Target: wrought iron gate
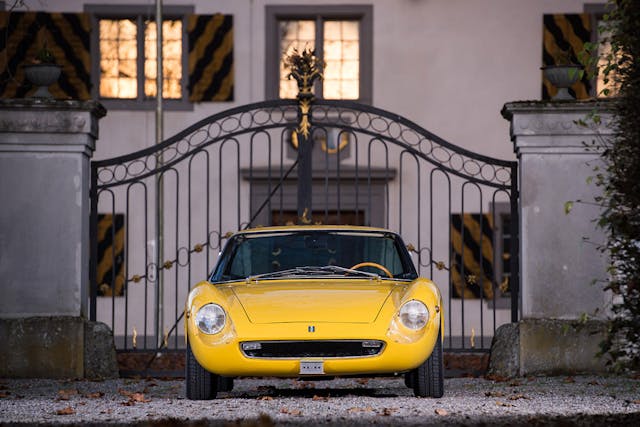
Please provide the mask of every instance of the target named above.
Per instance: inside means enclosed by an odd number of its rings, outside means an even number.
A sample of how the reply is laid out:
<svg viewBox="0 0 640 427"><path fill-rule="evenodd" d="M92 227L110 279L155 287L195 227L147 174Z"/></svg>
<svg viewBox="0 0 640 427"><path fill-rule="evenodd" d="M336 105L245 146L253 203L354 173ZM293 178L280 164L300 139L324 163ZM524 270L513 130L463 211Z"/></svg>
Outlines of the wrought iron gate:
<svg viewBox="0 0 640 427"><path fill-rule="evenodd" d="M111 325L119 351L177 350L184 345L181 315L186 295L193 284L206 278L230 232L248 227L292 222L358 224L387 227L400 233L408 244L421 275L433 278L443 291L445 300L447 351L488 351L494 331L500 324L518 320L518 256L517 163L475 154L447 142L403 117L372 107L345 101L316 100L304 106L300 99L262 102L235 108L200 121L159 145L125 156L91 163L91 318ZM308 127L300 128L306 116Z"/></svg>

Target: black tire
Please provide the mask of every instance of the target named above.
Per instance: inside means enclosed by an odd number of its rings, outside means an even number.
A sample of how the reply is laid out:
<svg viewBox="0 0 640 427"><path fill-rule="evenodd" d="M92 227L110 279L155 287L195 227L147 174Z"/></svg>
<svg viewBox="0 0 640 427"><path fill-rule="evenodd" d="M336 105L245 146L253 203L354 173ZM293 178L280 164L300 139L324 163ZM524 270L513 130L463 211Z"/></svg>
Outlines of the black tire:
<svg viewBox="0 0 640 427"><path fill-rule="evenodd" d="M442 343L441 336L441 332L439 332L435 346L432 353L426 361L413 371L414 377L413 387L415 396L420 397L426 397L439 398L443 396L444 392L444 369Z"/></svg>
<svg viewBox="0 0 640 427"><path fill-rule="evenodd" d="M229 377L218 376L218 384L217 391L220 392L229 392L233 390L234 384L234 379Z"/></svg>
<svg viewBox="0 0 640 427"><path fill-rule="evenodd" d="M217 393L218 380L218 376L207 371L197 362L190 347L189 343L187 343L186 356L186 364L185 368L186 372L186 398L193 400L210 400L215 398Z"/></svg>

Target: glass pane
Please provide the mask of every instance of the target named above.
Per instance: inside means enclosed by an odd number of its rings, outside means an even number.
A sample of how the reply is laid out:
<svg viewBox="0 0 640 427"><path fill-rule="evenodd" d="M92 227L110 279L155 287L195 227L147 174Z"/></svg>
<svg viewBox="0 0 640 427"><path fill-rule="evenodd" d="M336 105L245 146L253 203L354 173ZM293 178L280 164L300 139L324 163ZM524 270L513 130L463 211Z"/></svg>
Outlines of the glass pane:
<svg viewBox="0 0 640 427"><path fill-rule="evenodd" d="M293 20L289 21L279 21L281 62L280 61L279 94L280 98L295 98L298 92L296 84L294 80L288 80L287 76L289 72L284 65L284 58L291 54L295 48L299 53L306 49L315 50L315 22L308 20Z"/></svg>
<svg viewBox="0 0 640 427"><path fill-rule="evenodd" d="M163 98L174 99L180 99L182 96L181 88L182 66L182 20L170 20L168 19L163 21L163 45L162 49L163 61ZM156 55L157 51L156 43L157 39L156 23L148 20L145 24L145 96L150 97L155 97L157 93L156 83L157 69Z"/></svg>
<svg viewBox="0 0 640 427"><path fill-rule="evenodd" d="M324 26L324 38L323 47L326 64L323 88L324 99L359 99L359 21L346 21L325 21Z"/></svg>
<svg viewBox="0 0 640 427"><path fill-rule="evenodd" d="M136 70L137 50L136 37L137 31L135 21L131 19L121 19L117 20L101 19L99 23L99 32L100 36L99 45L101 59L100 64L101 69L99 91L100 97L113 98L137 98L137 74Z"/></svg>

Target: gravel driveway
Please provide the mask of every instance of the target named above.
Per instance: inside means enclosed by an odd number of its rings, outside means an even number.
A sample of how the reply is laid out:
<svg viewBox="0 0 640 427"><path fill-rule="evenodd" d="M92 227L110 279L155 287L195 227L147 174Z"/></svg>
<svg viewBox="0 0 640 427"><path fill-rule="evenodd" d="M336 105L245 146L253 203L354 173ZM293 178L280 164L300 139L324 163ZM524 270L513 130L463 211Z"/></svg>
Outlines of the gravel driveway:
<svg viewBox="0 0 640 427"><path fill-rule="evenodd" d="M640 380L623 377L539 377L501 381L472 378L448 378L445 383L445 396L441 399L415 398L400 378L342 379L315 382L278 379L237 379L234 390L213 401L190 401L185 399L183 381L151 379L141 380L121 379L101 382L42 380L0 380L0 425L42 424L91 425L147 425L151 426L184 425L196 426L215 425L269 426L276 425L455 425L569 425L640 425Z"/></svg>

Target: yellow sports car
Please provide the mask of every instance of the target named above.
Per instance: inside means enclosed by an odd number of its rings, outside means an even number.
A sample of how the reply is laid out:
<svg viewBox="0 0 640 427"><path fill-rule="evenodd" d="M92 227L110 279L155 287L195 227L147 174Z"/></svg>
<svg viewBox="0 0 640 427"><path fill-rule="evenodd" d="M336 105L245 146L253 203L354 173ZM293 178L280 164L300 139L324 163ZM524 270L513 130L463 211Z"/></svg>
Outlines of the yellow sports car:
<svg viewBox="0 0 640 427"><path fill-rule="evenodd" d="M213 399L219 391L231 391L234 377L259 376L308 378L405 374L405 383L419 397L442 397L444 389L442 343L444 331L444 316L441 295L435 283L418 276L407 249L398 235L385 229L347 226L291 226L258 228L237 233L229 239L209 280L200 283L190 292L186 304L186 394L189 399Z"/></svg>

